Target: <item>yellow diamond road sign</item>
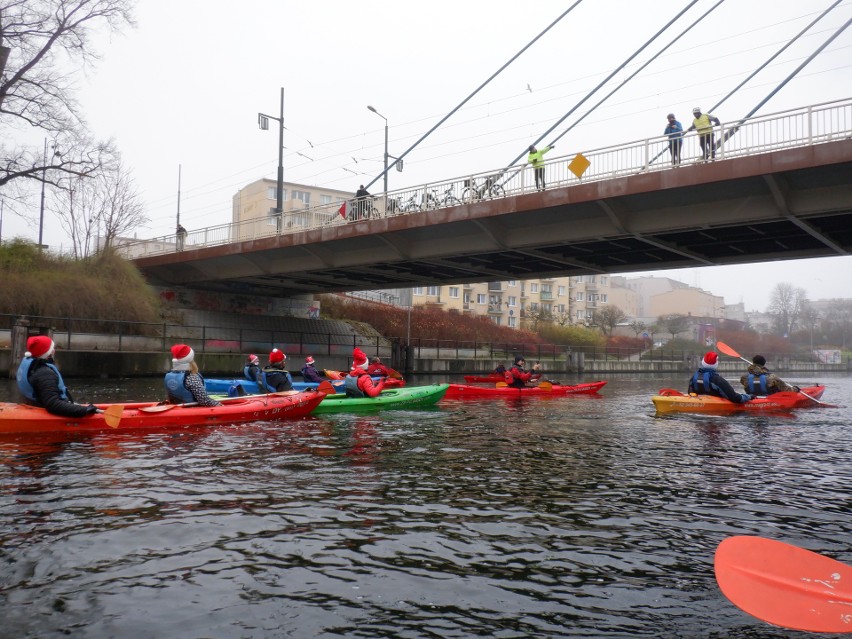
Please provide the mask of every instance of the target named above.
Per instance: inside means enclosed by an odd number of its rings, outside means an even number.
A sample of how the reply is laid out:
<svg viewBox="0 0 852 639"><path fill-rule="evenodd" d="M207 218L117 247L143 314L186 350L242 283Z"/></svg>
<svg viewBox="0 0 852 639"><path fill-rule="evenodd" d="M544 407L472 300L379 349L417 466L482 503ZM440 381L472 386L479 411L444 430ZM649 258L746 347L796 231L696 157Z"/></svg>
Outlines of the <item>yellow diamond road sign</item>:
<svg viewBox="0 0 852 639"><path fill-rule="evenodd" d="M579 152L569 164L568 168L576 177L581 178L583 174L588 168L590 165L590 161Z"/></svg>

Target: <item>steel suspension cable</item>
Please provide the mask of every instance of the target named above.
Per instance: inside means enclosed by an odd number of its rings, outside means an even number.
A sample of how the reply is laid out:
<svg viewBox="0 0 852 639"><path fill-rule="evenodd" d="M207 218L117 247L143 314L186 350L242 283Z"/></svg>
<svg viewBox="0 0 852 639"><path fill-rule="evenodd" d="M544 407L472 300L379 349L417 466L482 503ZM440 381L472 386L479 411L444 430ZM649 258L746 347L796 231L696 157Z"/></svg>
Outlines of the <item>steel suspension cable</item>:
<svg viewBox="0 0 852 639"><path fill-rule="evenodd" d="M397 161L402 159L463 106L521 55L558 23L577 6L584 0L576 0L573 4L510 59L495 72L484 82L453 109L397 158ZM389 169L389 167L378 174L372 181L367 184L365 188L367 188L383 177Z"/></svg>

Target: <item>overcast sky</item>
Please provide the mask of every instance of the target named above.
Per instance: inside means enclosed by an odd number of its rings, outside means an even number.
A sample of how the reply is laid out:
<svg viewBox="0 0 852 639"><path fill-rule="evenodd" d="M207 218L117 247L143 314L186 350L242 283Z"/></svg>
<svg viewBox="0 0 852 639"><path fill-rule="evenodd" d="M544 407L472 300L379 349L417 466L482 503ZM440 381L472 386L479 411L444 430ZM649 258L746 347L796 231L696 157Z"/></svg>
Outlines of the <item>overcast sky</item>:
<svg viewBox="0 0 852 639"><path fill-rule="evenodd" d="M232 196L239 188L261 177L275 178L278 164L277 130L258 130L257 112L278 113L281 86L285 91L284 180L350 191L378 176L382 165L384 120L366 108L371 104L390 121L390 153L398 156L570 6L571 2L459 1L437 0L427 3L325 0L316 2L138 0L136 28L100 42L102 61L80 79L82 105L90 126L100 138L114 138L132 171L152 222L138 236L152 237L173 232L176 222L179 165L181 169L181 221L188 230L230 222ZM404 173L390 173L391 190L505 166L690 2L686 1L585 0L407 157ZM554 154L565 155L661 134L670 110L687 126L694 105L707 110L832 3L828 0L727 0L649 67L561 139ZM661 272L725 297L727 303L745 302L747 310L765 309L773 284L786 281L806 289L811 298L852 297L851 257ZM848 29L759 112L764 114L852 96L852 29ZM852 15L852 0L841 4L715 113L724 123L747 113ZM700 0L607 87L607 92L714 4L717 0ZM33 236L33 230L14 219L4 221L3 236ZM55 247L64 241L56 223L46 220L45 241ZM548 136L553 139L603 96L601 92Z"/></svg>

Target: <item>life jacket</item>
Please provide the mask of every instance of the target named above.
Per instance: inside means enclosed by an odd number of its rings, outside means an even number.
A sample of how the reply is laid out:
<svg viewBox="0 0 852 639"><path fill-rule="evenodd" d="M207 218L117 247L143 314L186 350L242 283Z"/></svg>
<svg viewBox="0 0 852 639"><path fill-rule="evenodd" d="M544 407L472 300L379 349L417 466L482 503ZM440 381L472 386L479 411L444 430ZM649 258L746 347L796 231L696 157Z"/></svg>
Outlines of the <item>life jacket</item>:
<svg viewBox="0 0 852 639"><path fill-rule="evenodd" d="M516 388L522 388L526 387L526 382L531 376L529 373L521 369L516 366L512 366L510 370L505 373L505 379L508 386Z"/></svg>
<svg viewBox="0 0 852 639"><path fill-rule="evenodd" d="M766 380L766 374L762 373L759 375L749 372L747 378L748 393L755 395L770 395ZM755 378L758 382L758 386L755 385Z"/></svg>
<svg viewBox="0 0 852 639"><path fill-rule="evenodd" d="M255 364L247 364L244 368L244 376L247 380L257 382L260 370L259 366Z"/></svg>
<svg viewBox="0 0 852 639"><path fill-rule="evenodd" d="M714 116L704 113L702 113L699 117L694 119L693 125L699 135L705 135L711 133L713 129L713 124Z"/></svg>
<svg viewBox="0 0 852 639"><path fill-rule="evenodd" d="M168 396L169 401L173 403L194 403L196 399L185 385L185 380L190 371L173 371L167 373L164 379L164 383Z"/></svg>
<svg viewBox="0 0 852 639"><path fill-rule="evenodd" d="M691 386L697 394L703 394L723 396L723 394L719 386L711 382L711 377L714 371L704 369L700 369L694 373L691 380Z"/></svg>
<svg viewBox="0 0 852 639"><path fill-rule="evenodd" d="M361 389L358 384L361 374L354 376L350 374L345 377L344 385L346 390L346 395L349 397L362 398L366 397L365 393Z"/></svg>
<svg viewBox="0 0 852 639"><path fill-rule="evenodd" d="M34 402L38 401L35 396L35 392L28 378L31 369L36 360L34 357L27 357L22 360L16 373L16 379L18 388L21 394L29 401ZM43 365L53 370L57 377L57 384L61 400L70 401L64 381L61 374L56 366L52 363L44 362Z"/></svg>
<svg viewBox="0 0 852 639"><path fill-rule="evenodd" d="M277 383L272 382L277 382L279 377L286 379L288 387L283 390L289 390L293 388L292 378L289 372L284 369L268 368L261 371L258 383L262 390L268 393L277 392Z"/></svg>

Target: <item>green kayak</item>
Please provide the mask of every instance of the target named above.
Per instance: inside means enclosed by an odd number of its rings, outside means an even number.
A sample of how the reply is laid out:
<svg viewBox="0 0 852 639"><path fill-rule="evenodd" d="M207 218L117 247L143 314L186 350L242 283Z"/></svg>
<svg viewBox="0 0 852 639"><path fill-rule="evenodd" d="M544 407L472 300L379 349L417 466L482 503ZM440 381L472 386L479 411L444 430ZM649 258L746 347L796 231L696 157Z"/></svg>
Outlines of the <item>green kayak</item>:
<svg viewBox="0 0 852 639"><path fill-rule="evenodd" d="M437 384L433 385L395 388L384 390L376 397L352 398L342 394L328 394L322 401L310 414L313 415L343 412L373 412L382 410L411 409L434 405L443 397L448 388L449 384Z"/></svg>

